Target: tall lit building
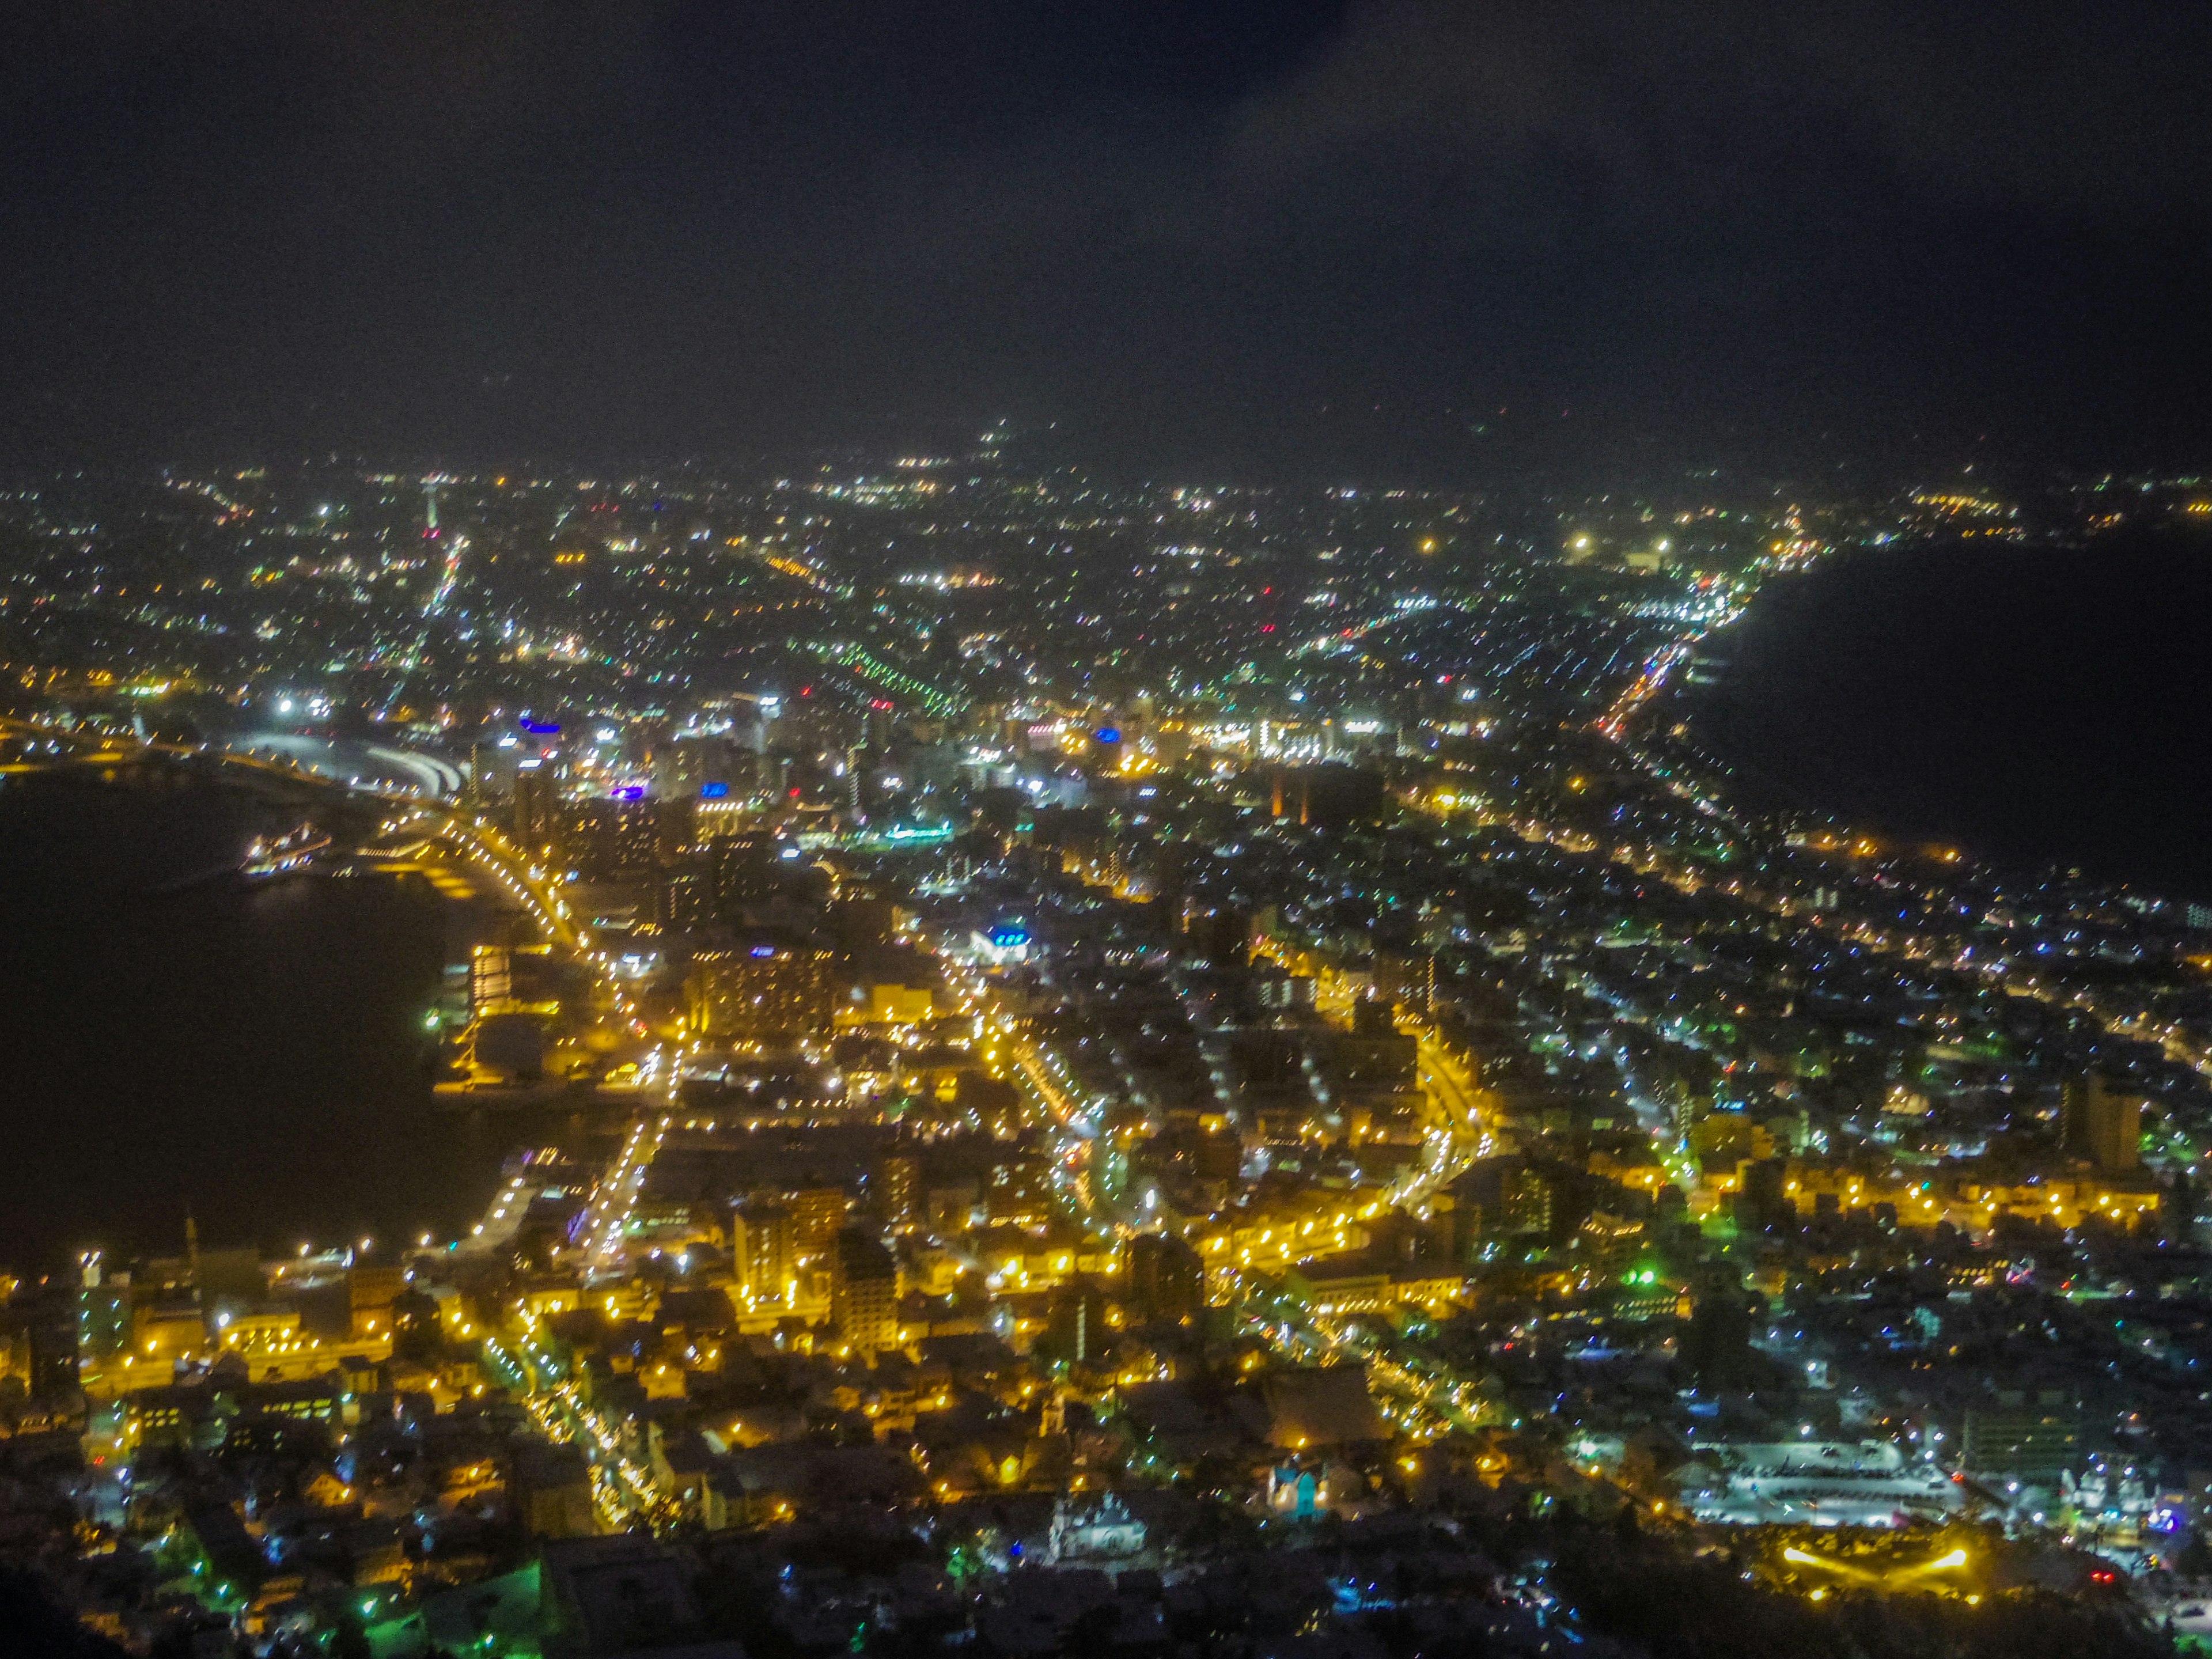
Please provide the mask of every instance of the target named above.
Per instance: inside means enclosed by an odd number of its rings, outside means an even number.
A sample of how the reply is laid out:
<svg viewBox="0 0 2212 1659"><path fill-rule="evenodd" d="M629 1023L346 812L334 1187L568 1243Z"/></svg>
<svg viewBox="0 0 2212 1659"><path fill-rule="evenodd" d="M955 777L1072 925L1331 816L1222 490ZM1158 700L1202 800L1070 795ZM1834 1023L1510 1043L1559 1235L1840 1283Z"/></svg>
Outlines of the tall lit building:
<svg viewBox="0 0 2212 1659"><path fill-rule="evenodd" d="M570 868L592 879L610 879L653 873L690 842L694 805L690 800L604 799L568 802L557 810L555 839L559 858Z"/></svg>
<svg viewBox="0 0 2212 1659"><path fill-rule="evenodd" d="M691 1032L708 1042L769 1044L827 1036L841 1000L844 977L839 957L810 944L762 940L735 951L698 953L685 986Z"/></svg>
<svg viewBox="0 0 2212 1659"><path fill-rule="evenodd" d="M750 833L717 837L707 845L700 857L710 883L712 903L717 914L732 916L746 905L766 902L781 890L783 884L777 845L773 837L763 834Z"/></svg>
<svg viewBox="0 0 2212 1659"><path fill-rule="evenodd" d="M836 1235L831 1254L830 1298L832 1322L842 1340L860 1352L870 1355L898 1348L898 1273L895 1257L879 1241L860 1228L844 1228Z"/></svg>
<svg viewBox="0 0 2212 1659"><path fill-rule="evenodd" d="M843 1188L828 1187L800 1190L788 1194L786 1202L791 1218L793 1248L799 1255L813 1256L824 1254L844 1225L849 1205Z"/></svg>
<svg viewBox="0 0 2212 1659"><path fill-rule="evenodd" d="M874 1184L878 1206L885 1221L895 1229L911 1225L916 1218L920 1192L920 1164L913 1156L895 1153L884 1158L878 1167Z"/></svg>
<svg viewBox="0 0 2212 1659"><path fill-rule="evenodd" d="M2063 1136L2067 1152L2092 1161L2101 1174L2124 1174L2140 1168L2140 1126L2144 1098L2141 1094L2118 1087L2101 1072L2068 1081L2063 1095Z"/></svg>
<svg viewBox="0 0 2212 1659"><path fill-rule="evenodd" d="M1140 1233L1131 1236L1123 1247L1123 1292L1140 1317L1150 1321L1184 1323L1201 1315L1205 1305L1203 1261L1195 1250L1182 1240L1166 1234Z"/></svg>
<svg viewBox="0 0 2212 1659"><path fill-rule="evenodd" d="M88 1367L104 1363L131 1346L132 1332L131 1275L128 1270L116 1270L107 1266L100 1251L88 1251L80 1259L80 1313L78 1340L80 1359Z"/></svg>
<svg viewBox="0 0 2212 1659"><path fill-rule="evenodd" d="M793 1274L795 1254L793 1217L787 1206L771 1202L745 1203L733 1212L731 1231L732 1263L742 1287L757 1301L771 1301L787 1297L787 1287Z"/></svg>
<svg viewBox="0 0 2212 1659"><path fill-rule="evenodd" d="M2001 1392L1996 1404L1977 1404L1966 1413L1960 1452L1963 1466L1972 1473L2052 1482L2079 1468L2081 1457L2081 1413L2077 1404L2061 1391L2045 1389L2030 1399L2025 1390Z"/></svg>
<svg viewBox="0 0 2212 1659"><path fill-rule="evenodd" d="M553 772L540 762L528 762L517 768L513 791L513 832L519 845L539 852L551 846L557 832L557 786Z"/></svg>

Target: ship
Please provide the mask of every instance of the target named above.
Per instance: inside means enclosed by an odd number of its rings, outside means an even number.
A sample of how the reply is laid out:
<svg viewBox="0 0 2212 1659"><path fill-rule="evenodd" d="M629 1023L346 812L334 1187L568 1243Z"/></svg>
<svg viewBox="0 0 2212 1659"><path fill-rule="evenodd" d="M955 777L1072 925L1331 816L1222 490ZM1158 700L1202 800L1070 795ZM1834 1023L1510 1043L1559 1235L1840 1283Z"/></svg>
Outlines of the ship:
<svg viewBox="0 0 2212 1659"><path fill-rule="evenodd" d="M270 878L301 871L332 845L330 834L319 830L310 822L303 822L290 831L273 840L256 838L240 867L242 874L255 878Z"/></svg>

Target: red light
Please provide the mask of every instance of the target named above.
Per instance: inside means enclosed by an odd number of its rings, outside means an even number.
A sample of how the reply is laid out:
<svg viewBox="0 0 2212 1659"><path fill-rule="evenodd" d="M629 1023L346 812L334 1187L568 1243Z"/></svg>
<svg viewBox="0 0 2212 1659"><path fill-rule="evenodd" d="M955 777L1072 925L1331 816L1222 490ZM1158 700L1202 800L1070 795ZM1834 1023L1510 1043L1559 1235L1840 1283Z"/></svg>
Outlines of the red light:
<svg viewBox="0 0 2212 1659"><path fill-rule="evenodd" d="M1263 624L1260 631L1265 634L1271 634L1276 631L1274 623Z"/></svg>
<svg viewBox="0 0 2212 1659"><path fill-rule="evenodd" d="M789 792L789 798L793 799L799 799L802 793L799 787L792 787Z"/></svg>

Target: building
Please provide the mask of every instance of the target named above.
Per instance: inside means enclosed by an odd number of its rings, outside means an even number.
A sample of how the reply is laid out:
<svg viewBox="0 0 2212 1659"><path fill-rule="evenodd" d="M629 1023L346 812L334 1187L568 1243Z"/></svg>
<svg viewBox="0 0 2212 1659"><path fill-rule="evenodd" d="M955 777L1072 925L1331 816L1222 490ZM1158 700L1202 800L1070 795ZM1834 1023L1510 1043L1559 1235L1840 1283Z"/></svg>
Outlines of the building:
<svg viewBox="0 0 2212 1659"><path fill-rule="evenodd" d="M1263 964L1255 969L1249 985L1250 998L1255 1010L1263 1016L1310 1012L1315 1008L1318 981L1310 977L1292 975L1270 964Z"/></svg>
<svg viewBox="0 0 2212 1659"><path fill-rule="evenodd" d="M1553 1228L1554 1185L1547 1176L1534 1170L1522 1170L1510 1177L1506 1191L1504 1217L1506 1231L1547 1237Z"/></svg>
<svg viewBox="0 0 2212 1659"><path fill-rule="evenodd" d="M1108 1492L1093 1504L1080 1504L1063 1494L1056 1498L1047 1550L1048 1562L1132 1555L1143 1548L1146 1535L1145 1524L1130 1515L1117 1495Z"/></svg>
<svg viewBox="0 0 2212 1659"><path fill-rule="evenodd" d="M2062 1126L2064 1147L2070 1155L2088 1159L2103 1174L2125 1174L2140 1167L2140 1123L2144 1098L2141 1094L2122 1088L2100 1072L2067 1082L2063 1097Z"/></svg>
<svg viewBox="0 0 2212 1659"><path fill-rule="evenodd" d="M782 848L773 836L755 832L719 836L703 844L698 858L708 881L711 903L717 915L732 917L748 905L767 902L784 890L785 875L780 854Z"/></svg>
<svg viewBox="0 0 2212 1659"><path fill-rule="evenodd" d="M844 1225L850 1201L842 1186L801 1189L788 1194L786 1202L791 1218L793 1249L797 1255L811 1257L825 1254Z"/></svg>
<svg viewBox="0 0 2212 1659"><path fill-rule="evenodd" d="M356 1339L391 1338L393 1334L393 1304L407 1290L407 1275L404 1267L356 1264L347 1273L350 1334Z"/></svg>
<svg viewBox="0 0 2212 1659"><path fill-rule="evenodd" d="M1962 1464L1969 1473L2055 1483L2062 1473L2073 1469L2081 1459L2081 1411L2063 1396L2046 1390L2032 1401L2021 1392L2001 1394L1996 1405L1975 1407L1966 1414L1961 1453Z"/></svg>
<svg viewBox="0 0 2212 1659"><path fill-rule="evenodd" d="M127 1271L107 1268L100 1251L89 1251L80 1258L80 1280L78 1346L81 1369L90 1371L131 1348L132 1341L131 1274Z"/></svg>
<svg viewBox="0 0 2212 1659"><path fill-rule="evenodd" d="M732 1261L742 1288L757 1302L789 1298L789 1283L794 1273L793 1223L790 1210L782 1204L763 1202L742 1205L733 1212L731 1227Z"/></svg>
<svg viewBox="0 0 2212 1659"><path fill-rule="evenodd" d="M1149 1321L1186 1323L1202 1316L1205 1305L1204 1265L1197 1251L1182 1240L1166 1234L1142 1233L1132 1236L1123 1246L1123 1290L1129 1304L1140 1318Z"/></svg>
<svg viewBox="0 0 2212 1659"><path fill-rule="evenodd" d="M1028 928L1018 921L1002 921L973 931L970 937L970 954L975 961L999 966L1020 963L1030 960L1034 952L1031 935Z"/></svg>
<svg viewBox="0 0 2212 1659"><path fill-rule="evenodd" d="M566 803L558 810L557 856L568 867L589 880L607 880L653 874L691 841L693 804L687 800L619 799L604 799Z"/></svg>
<svg viewBox="0 0 2212 1659"><path fill-rule="evenodd" d="M894 1154L884 1158L878 1168L875 1182L878 1205L886 1223L896 1230L912 1227L918 1216L921 1171L919 1161L908 1154Z"/></svg>
<svg viewBox="0 0 2212 1659"><path fill-rule="evenodd" d="M1453 1188L1457 1210L1465 1213L1458 1231L1469 1241L1517 1236L1549 1236L1553 1220L1553 1185L1549 1178L1516 1157L1496 1157L1480 1160Z"/></svg>
<svg viewBox="0 0 2212 1659"><path fill-rule="evenodd" d="M474 947L469 966L469 1006L472 1018L491 1006L513 1001L514 994L511 951L504 946L479 944Z"/></svg>
<svg viewBox="0 0 2212 1659"><path fill-rule="evenodd" d="M544 1650L553 1653L598 1656L642 1651L697 1656L701 1659L741 1651L737 1644L708 1643L691 1568L678 1556L652 1538L632 1534L586 1538L569 1534L541 1552Z"/></svg>
<svg viewBox="0 0 2212 1659"><path fill-rule="evenodd" d="M653 745L650 763L654 793L662 796L724 800L752 793L757 777L757 756L750 750L726 738L685 734Z"/></svg>
<svg viewBox="0 0 2212 1659"><path fill-rule="evenodd" d="M734 951L702 952L696 955L685 986L690 1029L695 1035L715 1043L777 1044L827 1036L842 999L843 966L836 954L808 944L763 940Z"/></svg>
<svg viewBox="0 0 2212 1659"><path fill-rule="evenodd" d="M831 1321L841 1340L859 1352L870 1356L899 1347L898 1305L900 1291L896 1261L880 1242L860 1228L846 1228L836 1233L831 1255Z"/></svg>
<svg viewBox="0 0 2212 1659"><path fill-rule="evenodd" d="M877 984L868 987L868 1000L860 1023L884 1024L914 1024L927 1023L933 1012L933 993L927 988L913 988L895 984Z"/></svg>
<svg viewBox="0 0 2212 1659"><path fill-rule="evenodd" d="M23 1316L27 1338L29 1385L33 1396L54 1399L76 1389L80 1382L80 1335L83 1322L80 1287L58 1277L17 1297L15 1310Z"/></svg>
<svg viewBox="0 0 2212 1659"><path fill-rule="evenodd" d="M1079 1278L1061 1286L1053 1298L1048 1322L1054 1357L1079 1364L1095 1361L1111 1340L1107 1299L1100 1286L1087 1279Z"/></svg>
<svg viewBox="0 0 2212 1659"><path fill-rule="evenodd" d="M1422 1261L1393 1262L1380 1259L1376 1252L1357 1252L1302 1261L1283 1275L1282 1288L1286 1296L1322 1316L1334 1316L1386 1311L1401 1304L1411 1303L1433 1308L1443 1306L1466 1294L1467 1276L1449 1266Z"/></svg>
<svg viewBox="0 0 2212 1659"><path fill-rule="evenodd" d="M513 832L518 844L534 852L542 852L551 846L556 836L557 786L554 773L539 762L529 762L517 768L513 791Z"/></svg>
<svg viewBox="0 0 2212 1659"><path fill-rule="evenodd" d="M553 1444L534 1440L519 1440L510 1453L507 1484L517 1516L533 1537L552 1539L594 1536L599 1530L591 1486L589 1466L581 1448L574 1444Z"/></svg>
<svg viewBox="0 0 2212 1659"><path fill-rule="evenodd" d="M1271 1370L1262 1379L1260 1392L1268 1416L1267 1440L1276 1447L1297 1451L1387 1438L1389 1432L1373 1403L1365 1365L1346 1364L1324 1368Z"/></svg>

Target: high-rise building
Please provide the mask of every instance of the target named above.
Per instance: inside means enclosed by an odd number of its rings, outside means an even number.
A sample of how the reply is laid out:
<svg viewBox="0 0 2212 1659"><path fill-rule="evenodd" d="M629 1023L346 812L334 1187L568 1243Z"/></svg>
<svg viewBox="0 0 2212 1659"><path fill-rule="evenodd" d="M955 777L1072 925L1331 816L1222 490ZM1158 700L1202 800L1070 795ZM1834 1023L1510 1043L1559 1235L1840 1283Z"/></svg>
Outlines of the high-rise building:
<svg viewBox="0 0 2212 1659"><path fill-rule="evenodd" d="M716 919L710 875L707 871L694 865L670 872L654 888L653 921L664 930L682 931L704 927Z"/></svg>
<svg viewBox="0 0 2212 1659"><path fill-rule="evenodd" d="M2002 1395L1995 1405L1977 1405L1966 1413L1961 1449L1961 1463L1971 1473L2055 1482L2062 1474L2073 1471L2080 1462L2081 1414L2079 1406L2057 1392L2045 1391L2031 1401L2023 1391Z"/></svg>
<svg viewBox="0 0 2212 1659"><path fill-rule="evenodd" d="M1761 1231L1771 1226L1794 1223L1797 1212L1786 1186L1787 1160L1776 1158L1745 1161L1739 1169L1739 1189L1735 1196L1735 1212L1739 1227L1747 1231Z"/></svg>
<svg viewBox="0 0 2212 1659"><path fill-rule="evenodd" d="M78 1341L81 1361L88 1366L100 1364L131 1346L131 1272L108 1268L100 1251L86 1252L80 1259L80 1312Z"/></svg>
<svg viewBox="0 0 2212 1659"><path fill-rule="evenodd" d="M541 762L528 762L517 768L513 791L512 826L515 840L521 847L534 852L543 852L552 846L557 835L557 786L554 773Z"/></svg>
<svg viewBox="0 0 2212 1659"><path fill-rule="evenodd" d="M908 1154L894 1154L885 1157L878 1167L875 1182L877 1203L887 1224L896 1229L911 1225L917 1218L920 1193L920 1166L917 1159Z"/></svg>
<svg viewBox="0 0 2212 1659"><path fill-rule="evenodd" d="M716 837L702 848L701 859L709 876L713 903L718 915L732 917L746 905L764 902L782 890L783 879L775 837L756 832Z"/></svg>
<svg viewBox="0 0 2212 1659"><path fill-rule="evenodd" d="M1679 1355L1701 1388L1714 1389L1742 1388L1754 1371L1751 1342L1752 1327L1748 1302L1736 1273L1729 1268L1715 1267L1695 1292L1690 1318L1679 1342Z"/></svg>
<svg viewBox="0 0 2212 1659"><path fill-rule="evenodd" d="M757 756L728 738L686 735L654 743L649 761L654 792L663 797L726 799L750 795L755 787Z"/></svg>
<svg viewBox="0 0 2212 1659"><path fill-rule="evenodd" d="M605 880L653 874L690 842L695 805L690 800L596 799L567 803L557 812L556 847L559 858L567 866L590 879Z"/></svg>
<svg viewBox="0 0 2212 1659"><path fill-rule="evenodd" d="M2063 1097L2063 1137L2067 1152L2093 1162L2101 1174L2125 1174L2140 1168L2140 1127L2144 1096L2116 1085L2101 1073L2094 1073L2067 1082Z"/></svg>
<svg viewBox="0 0 2212 1659"><path fill-rule="evenodd" d="M1516 1173L1507 1183L1504 1216L1507 1231L1520 1234L1549 1236L1553 1224L1554 1192L1553 1182L1540 1172L1524 1169Z"/></svg>
<svg viewBox="0 0 2212 1659"><path fill-rule="evenodd" d="M1553 1218L1553 1189L1552 1181L1516 1156L1501 1156L1480 1159L1453 1188L1458 1212L1465 1213L1457 1232L1469 1242L1514 1235L1545 1235L1550 1233Z"/></svg>
<svg viewBox="0 0 2212 1659"><path fill-rule="evenodd" d="M15 1307L21 1311L27 1340L29 1390L33 1396L51 1398L66 1395L78 1387L82 1311L80 1304L81 1287L58 1275L17 1296Z"/></svg>
<svg viewBox="0 0 2212 1659"><path fill-rule="evenodd" d="M1107 1316L1107 1297L1097 1284L1080 1277L1061 1286L1053 1298L1048 1318L1049 1331L1057 1356L1076 1364L1096 1360L1110 1343L1112 1334Z"/></svg>
<svg viewBox="0 0 2212 1659"><path fill-rule="evenodd" d="M847 1194L841 1186L802 1189L788 1195L786 1203L791 1217L793 1248L799 1255L811 1256L824 1254L844 1225L849 1206Z"/></svg>
<svg viewBox="0 0 2212 1659"><path fill-rule="evenodd" d="M899 1348L898 1316L899 1284L896 1260L880 1241L861 1228L844 1228L836 1234L830 1258L831 1321L841 1340L862 1354L871 1355Z"/></svg>
<svg viewBox="0 0 2212 1659"><path fill-rule="evenodd" d="M697 953L685 986L691 1031L709 1042L770 1044L827 1036L840 1002L844 976L839 957L809 943L791 943L762 939L734 951Z"/></svg>
<svg viewBox="0 0 2212 1659"><path fill-rule="evenodd" d="M1201 1316L1205 1304L1205 1273L1202 1260L1190 1244L1169 1234L1140 1233L1131 1236L1123 1247L1123 1291L1133 1310L1144 1320L1169 1322L1187 1322Z"/></svg>
<svg viewBox="0 0 2212 1659"><path fill-rule="evenodd" d="M746 1202L733 1212L731 1231L732 1263L742 1288L760 1302L785 1298L794 1268L793 1223L790 1210L780 1202Z"/></svg>

